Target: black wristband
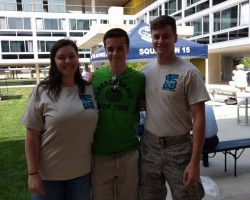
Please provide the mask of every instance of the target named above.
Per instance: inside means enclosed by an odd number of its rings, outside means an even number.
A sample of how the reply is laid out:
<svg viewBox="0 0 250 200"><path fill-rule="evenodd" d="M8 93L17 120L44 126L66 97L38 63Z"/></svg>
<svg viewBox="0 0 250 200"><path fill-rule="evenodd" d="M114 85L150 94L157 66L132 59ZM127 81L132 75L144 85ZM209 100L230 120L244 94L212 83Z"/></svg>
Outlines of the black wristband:
<svg viewBox="0 0 250 200"><path fill-rule="evenodd" d="M36 173L28 173L29 176L30 174L30 176L39 174L39 172L34 172Z"/></svg>

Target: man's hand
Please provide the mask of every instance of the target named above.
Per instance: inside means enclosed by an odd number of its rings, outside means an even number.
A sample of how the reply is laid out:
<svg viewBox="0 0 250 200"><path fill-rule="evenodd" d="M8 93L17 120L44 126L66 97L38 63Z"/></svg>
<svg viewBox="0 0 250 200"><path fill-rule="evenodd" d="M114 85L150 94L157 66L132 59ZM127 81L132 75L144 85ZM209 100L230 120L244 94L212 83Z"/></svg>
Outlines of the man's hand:
<svg viewBox="0 0 250 200"><path fill-rule="evenodd" d="M194 164L190 162L187 166L184 172L183 177L183 184L187 187L188 187L197 182L200 178L200 166L196 164Z"/></svg>

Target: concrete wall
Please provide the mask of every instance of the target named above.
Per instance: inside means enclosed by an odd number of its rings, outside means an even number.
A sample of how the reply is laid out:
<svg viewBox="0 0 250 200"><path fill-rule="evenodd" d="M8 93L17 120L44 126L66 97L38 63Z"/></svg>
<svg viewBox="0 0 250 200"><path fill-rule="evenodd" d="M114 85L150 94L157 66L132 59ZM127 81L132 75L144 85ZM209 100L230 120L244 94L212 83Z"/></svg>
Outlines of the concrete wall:
<svg viewBox="0 0 250 200"><path fill-rule="evenodd" d="M211 83L209 84L216 83L220 83L221 81L221 55L219 54L214 54L210 53L208 56L208 64L207 68L208 72L208 78L207 83Z"/></svg>
<svg viewBox="0 0 250 200"><path fill-rule="evenodd" d="M204 80L205 80L205 59L199 58L193 58L195 59L190 59L190 62L198 68L202 75Z"/></svg>

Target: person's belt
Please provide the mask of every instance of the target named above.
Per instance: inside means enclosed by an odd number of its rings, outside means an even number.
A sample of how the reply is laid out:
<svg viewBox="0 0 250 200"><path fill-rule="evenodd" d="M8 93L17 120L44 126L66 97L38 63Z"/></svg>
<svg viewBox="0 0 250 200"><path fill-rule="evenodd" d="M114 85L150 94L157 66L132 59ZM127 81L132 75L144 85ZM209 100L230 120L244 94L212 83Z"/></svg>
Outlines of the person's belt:
<svg viewBox="0 0 250 200"><path fill-rule="evenodd" d="M183 135L171 137L160 137L156 136L149 132L150 131L145 130L144 134L146 135L144 136L151 140L158 142L159 142L159 143L162 147L178 145L178 144L182 144L188 141L189 141L190 137L190 133L187 133Z"/></svg>

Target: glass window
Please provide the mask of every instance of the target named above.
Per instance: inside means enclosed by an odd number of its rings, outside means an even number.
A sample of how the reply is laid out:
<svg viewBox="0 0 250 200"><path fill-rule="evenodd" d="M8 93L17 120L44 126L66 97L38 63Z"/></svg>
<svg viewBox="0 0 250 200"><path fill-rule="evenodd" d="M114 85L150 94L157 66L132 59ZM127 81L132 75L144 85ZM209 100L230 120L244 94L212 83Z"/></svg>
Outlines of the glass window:
<svg viewBox="0 0 250 200"><path fill-rule="evenodd" d="M65 13L66 11L65 0L50 0L47 2L48 6L48 11L51 12L59 13L60 12Z"/></svg>
<svg viewBox="0 0 250 200"><path fill-rule="evenodd" d="M33 52L33 42L31 41L25 41L25 46L26 52Z"/></svg>
<svg viewBox="0 0 250 200"><path fill-rule="evenodd" d="M16 0L17 11L22 11L22 1L20 0Z"/></svg>
<svg viewBox="0 0 250 200"><path fill-rule="evenodd" d="M52 47L55 42L53 41L46 41L46 52L50 52L50 51Z"/></svg>
<svg viewBox="0 0 250 200"><path fill-rule="evenodd" d="M10 41L10 48L11 52L25 52L24 41Z"/></svg>
<svg viewBox="0 0 250 200"><path fill-rule="evenodd" d="M150 20L152 20L159 16L159 12L158 8L155 9L149 12L149 16Z"/></svg>
<svg viewBox="0 0 250 200"><path fill-rule="evenodd" d="M176 20L176 21L180 19L182 19L182 14L183 13L179 12L171 16Z"/></svg>
<svg viewBox="0 0 250 200"><path fill-rule="evenodd" d="M180 10L182 9L182 0L178 0L178 7L177 5L179 11Z"/></svg>
<svg viewBox="0 0 250 200"><path fill-rule="evenodd" d="M242 38L248 37L248 28L244 28L246 29L243 29L232 31L229 32L229 40L232 40Z"/></svg>
<svg viewBox="0 0 250 200"><path fill-rule="evenodd" d="M77 30L89 30L90 28L89 24L89 20L77 20Z"/></svg>
<svg viewBox="0 0 250 200"><path fill-rule="evenodd" d="M108 20L101 20L101 24L108 24Z"/></svg>
<svg viewBox="0 0 250 200"><path fill-rule="evenodd" d="M165 3L165 14L168 15L169 15L180 10L181 10L182 6L182 1L180 0L171 0Z"/></svg>
<svg viewBox="0 0 250 200"><path fill-rule="evenodd" d="M45 41L38 41L38 52L45 52Z"/></svg>
<svg viewBox="0 0 250 200"><path fill-rule="evenodd" d="M221 11L221 30L233 27L236 27L237 25L237 12L238 14L237 6L234 6L234 7Z"/></svg>
<svg viewBox="0 0 250 200"><path fill-rule="evenodd" d="M2 52L10 52L9 47L9 42L7 41L1 41Z"/></svg>
<svg viewBox="0 0 250 200"><path fill-rule="evenodd" d="M213 0L213 5L216 5L221 3L225 1L228 1L226 0Z"/></svg>
<svg viewBox="0 0 250 200"><path fill-rule="evenodd" d="M70 30L76 30L76 19L71 19L69 20Z"/></svg>
<svg viewBox="0 0 250 200"><path fill-rule="evenodd" d="M5 17L0 17L0 29L6 29L6 21Z"/></svg>
<svg viewBox="0 0 250 200"><path fill-rule="evenodd" d="M185 16L187 16L191 15L195 13L195 6L190 8L186 10L185 11Z"/></svg>
<svg viewBox="0 0 250 200"><path fill-rule="evenodd" d="M201 0L187 0L187 6L189 6L200 1Z"/></svg>
<svg viewBox="0 0 250 200"><path fill-rule="evenodd" d="M64 22L66 20L62 19L58 19L57 22L58 20L58 30L63 30Z"/></svg>
<svg viewBox="0 0 250 200"><path fill-rule="evenodd" d="M23 29L23 22L22 18L13 18L9 17L8 20L8 25L9 29Z"/></svg>
<svg viewBox="0 0 250 200"><path fill-rule="evenodd" d="M202 33L202 20L200 19L193 21L192 24L194 28L194 36L201 35Z"/></svg>
<svg viewBox="0 0 250 200"><path fill-rule="evenodd" d="M33 10L30 10L29 6L31 6L30 5L29 0L22 0L22 7L23 11L31 11ZM32 8L34 6L32 5L31 5Z"/></svg>
<svg viewBox="0 0 250 200"><path fill-rule="evenodd" d="M214 31L219 31L220 29L220 12L216 12L218 13L214 13Z"/></svg>
<svg viewBox="0 0 250 200"><path fill-rule="evenodd" d="M195 41L202 44L209 44L209 37L203 37L205 38L200 38Z"/></svg>
<svg viewBox="0 0 250 200"><path fill-rule="evenodd" d="M168 14L171 14L177 11L177 7L176 2L175 0L170 0L169 3L169 10Z"/></svg>
<svg viewBox="0 0 250 200"><path fill-rule="evenodd" d="M36 19L36 29L39 30L43 30L44 29L43 26L43 20L41 19Z"/></svg>
<svg viewBox="0 0 250 200"><path fill-rule="evenodd" d="M248 25L249 23L249 11L250 9L249 2L244 2L246 3L242 3L240 6L240 25Z"/></svg>
<svg viewBox="0 0 250 200"><path fill-rule="evenodd" d="M0 9L1 10L12 11L16 11L17 10L16 1L17 0L7 0L3 1L1 0Z"/></svg>
<svg viewBox="0 0 250 200"><path fill-rule="evenodd" d="M43 12L43 0L35 0L35 11L38 12Z"/></svg>
<svg viewBox="0 0 250 200"><path fill-rule="evenodd" d="M205 34L209 33L209 16L204 16L203 19L203 34Z"/></svg>
<svg viewBox="0 0 250 200"><path fill-rule="evenodd" d="M57 19L44 19L44 22L45 30L58 30L58 23Z"/></svg>
<svg viewBox="0 0 250 200"><path fill-rule="evenodd" d="M207 2L204 2L196 6L196 12L198 12L206 9L209 8L209 1L205 1Z"/></svg>
<svg viewBox="0 0 250 200"><path fill-rule="evenodd" d="M24 24L24 29L31 29L30 18L23 18Z"/></svg>
<svg viewBox="0 0 250 200"><path fill-rule="evenodd" d="M223 33L221 34L213 35L212 38L213 43L222 42L223 41L227 41L228 39L228 33Z"/></svg>

